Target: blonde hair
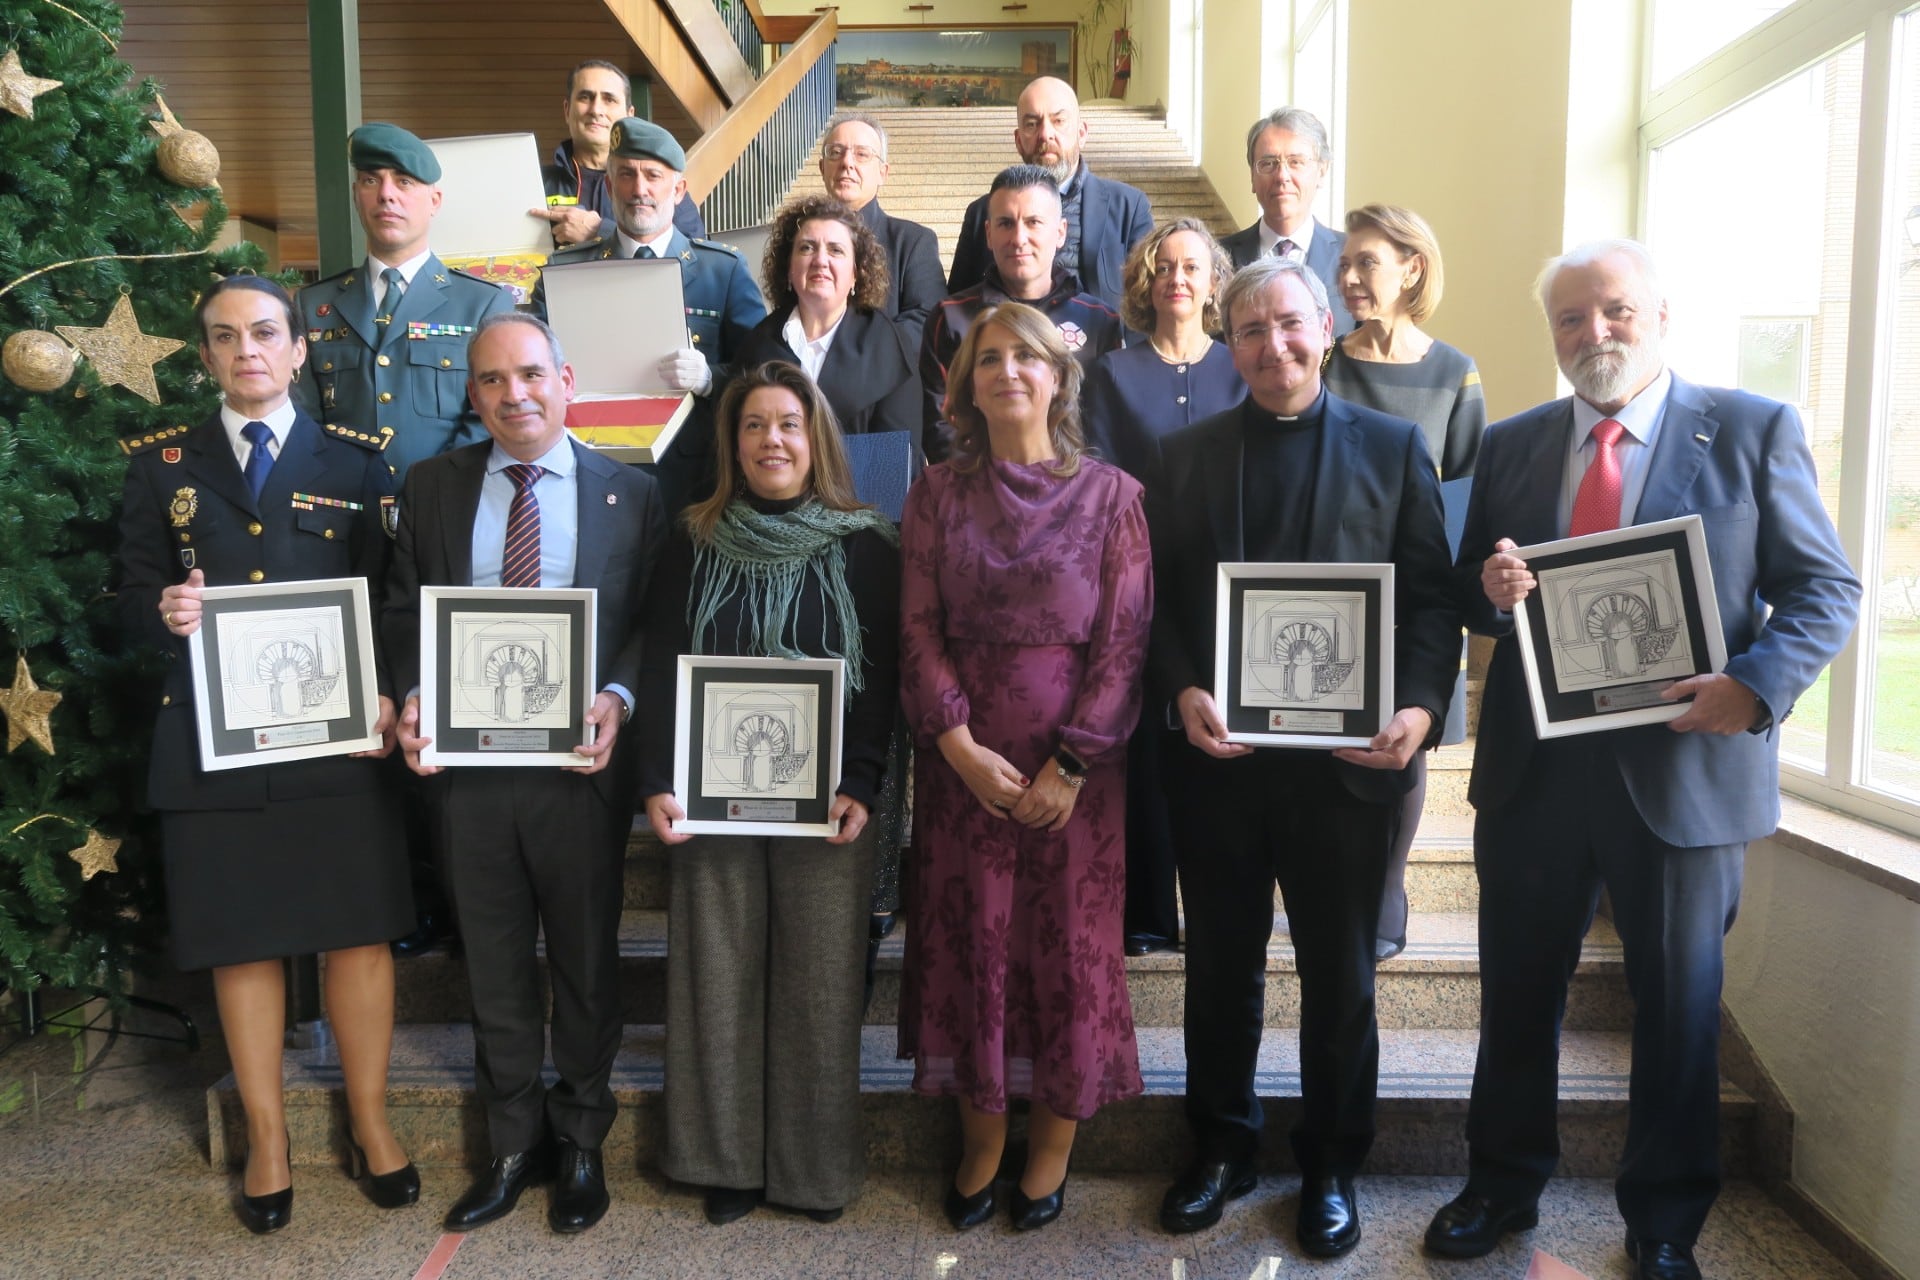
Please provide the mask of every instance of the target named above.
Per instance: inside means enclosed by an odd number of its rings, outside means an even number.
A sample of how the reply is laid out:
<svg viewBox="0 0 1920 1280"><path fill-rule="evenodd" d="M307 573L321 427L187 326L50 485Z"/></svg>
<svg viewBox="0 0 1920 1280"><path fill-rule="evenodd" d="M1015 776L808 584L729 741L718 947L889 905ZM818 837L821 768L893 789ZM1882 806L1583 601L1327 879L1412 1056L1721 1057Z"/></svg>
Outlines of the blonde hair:
<svg viewBox="0 0 1920 1280"><path fill-rule="evenodd" d="M1444 278L1439 246L1431 227L1421 215L1403 207L1376 203L1360 207L1346 214L1346 229L1349 234L1370 230L1379 233L1392 243L1403 259L1417 255L1422 261L1420 277L1406 293L1404 304L1408 317L1416 325L1424 323L1437 309L1443 293Z"/></svg>
<svg viewBox="0 0 1920 1280"><path fill-rule="evenodd" d="M730 382L720 398L715 417L716 489L710 497L684 511L682 519L696 544L709 541L730 503L751 493L738 461L738 422L751 393L773 387L791 392L802 406L811 463L809 477L810 494L827 508L846 512L867 507L858 499L836 419L829 404L812 379L799 366L774 360L748 370Z"/></svg>
<svg viewBox="0 0 1920 1280"><path fill-rule="evenodd" d="M1201 322L1203 329L1210 333L1220 333L1222 322L1218 299L1234 273L1231 259L1201 220L1191 217L1180 217L1158 227L1134 246L1127 257L1123 272L1122 320L1128 328L1141 333L1151 334L1158 319L1152 301L1156 254L1164 242L1179 232L1191 232L1202 239L1211 266L1211 289L1202 309Z"/></svg>
<svg viewBox="0 0 1920 1280"><path fill-rule="evenodd" d="M978 313L949 365L945 417L955 430L953 469L964 473L974 470L989 450L985 418L974 401L973 376L982 332L995 324L1047 359L1058 381L1047 411L1049 438L1057 460L1050 469L1058 476L1076 475L1086 443L1077 408L1083 375L1079 364L1065 345L1054 322L1036 308L1017 302L1007 302Z"/></svg>

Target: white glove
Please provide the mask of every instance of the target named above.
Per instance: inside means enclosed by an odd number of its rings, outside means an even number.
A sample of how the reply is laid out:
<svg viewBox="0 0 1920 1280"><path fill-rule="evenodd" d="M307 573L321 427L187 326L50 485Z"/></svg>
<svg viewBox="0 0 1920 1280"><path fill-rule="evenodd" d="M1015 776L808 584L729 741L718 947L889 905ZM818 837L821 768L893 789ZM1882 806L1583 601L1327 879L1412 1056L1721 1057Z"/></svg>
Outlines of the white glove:
<svg viewBox="0 0 1920 1280"><path fill-rule="evenodd" d="M704 358L690 346L679 350L663 358L657 368L658 376L672 389L704 396L711 388L713 381L712 372Z"/></svg>

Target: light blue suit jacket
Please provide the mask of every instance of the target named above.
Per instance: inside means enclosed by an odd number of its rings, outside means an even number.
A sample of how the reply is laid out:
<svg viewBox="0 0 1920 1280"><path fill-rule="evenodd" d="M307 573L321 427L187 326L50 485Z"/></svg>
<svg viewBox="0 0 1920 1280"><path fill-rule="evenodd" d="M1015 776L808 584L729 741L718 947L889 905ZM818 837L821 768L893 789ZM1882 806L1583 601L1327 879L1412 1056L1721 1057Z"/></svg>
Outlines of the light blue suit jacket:
<svg viewBox="0 0 1920 1280"><path fill-rule="evenodd" d="M1644 524L1696 513L1702 518L1728 660L1724 670L1756 693L1771 717L1765 731L1730 735L1674 732L1662 723L1603 733L1642 820L1660 840L1682 848L1743 843L1772 834L1779 820L1777 725L1848 640L1857 617L1861 590L1821 501L1801 419L1792 407L1741 391L1695 386L1675 376L1634 523ZM1525 546L1559 538L1558 507L1572 414L1572 401L1564 398L1495 424L1483 439L1457 565L1465 617L1471 630L1497 637L1481 710L1470 798L1482 813L1509 801L1523 778L1537 742L1511 615L1493 610L1479 583L1480 567L1501 537Z"/></svg>

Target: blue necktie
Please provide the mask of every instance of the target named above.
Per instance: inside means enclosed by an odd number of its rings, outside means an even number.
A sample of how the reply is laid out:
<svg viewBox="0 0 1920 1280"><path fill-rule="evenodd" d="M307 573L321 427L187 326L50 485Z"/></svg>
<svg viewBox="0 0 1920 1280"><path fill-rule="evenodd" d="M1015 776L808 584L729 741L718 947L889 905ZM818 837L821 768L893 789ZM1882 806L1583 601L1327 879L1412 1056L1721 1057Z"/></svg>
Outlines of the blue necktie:
<svg viewBox="0 0 1920 1280"><path fill-rule="evenodd" d="M637 259L653 259L657 256L650 246L642 245L634 252L633 257Z"/></svg>
<svg viewBox="0 0 1920 1280"><path fill-rule="evenodd" d="M267 447L273 438L271 430L264 422L250 421L242 429L241 435L249 442L250 450L242 475L256 501L260 496L273 465L273 459Z"/></svg>

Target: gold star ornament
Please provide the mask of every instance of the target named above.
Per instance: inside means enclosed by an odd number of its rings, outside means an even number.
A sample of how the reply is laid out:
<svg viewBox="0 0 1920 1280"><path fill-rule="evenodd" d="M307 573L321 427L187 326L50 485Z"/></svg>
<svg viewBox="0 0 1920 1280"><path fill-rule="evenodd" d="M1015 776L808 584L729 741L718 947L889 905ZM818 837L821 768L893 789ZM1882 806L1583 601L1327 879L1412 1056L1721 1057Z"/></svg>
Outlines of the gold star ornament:
<svg viewBox="0 0 1920 1280"><path fill-rule="evenodd" d="M34 115L34 98L61 86L63 81L33 77L25 72L17 50L10 49L0 61L0 107L21 118L32 119Z"/></svg>
<svg viewBox="0 0 1920 1280"><path fill-rule="evenodd" d="M117 872L117 853L123 843L122 839L105 837L89 826L85 844L68 851L68 856L80 865L83 881L91 880L98 872Z"/></svg>
<svg viewBox="0 0 1920 1280"><path fill-rule="evenodd" d="M103 385L120 385L156 405L161 403L153 365L186 345L178 340L147 335L141 332L129 296L121 295L103 327L56 326L56 331L76 348L93 364Z"/></svg>
<svg viewBox="0 0 1920 1280"><path fill-rule="evenodd" d="M42 690L36 685L24 654L19 654L17 661L16 673L12 687L0 690L0 709L7 721L9 754L30 738L49 755L55 754L50 718L52 710L62 701L63 695Z"/></svg>

